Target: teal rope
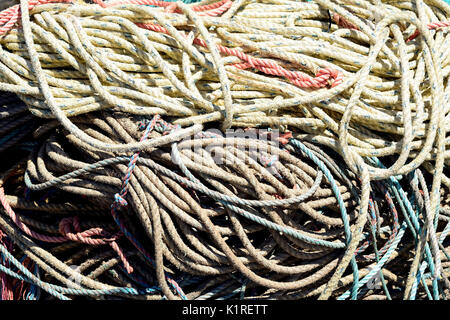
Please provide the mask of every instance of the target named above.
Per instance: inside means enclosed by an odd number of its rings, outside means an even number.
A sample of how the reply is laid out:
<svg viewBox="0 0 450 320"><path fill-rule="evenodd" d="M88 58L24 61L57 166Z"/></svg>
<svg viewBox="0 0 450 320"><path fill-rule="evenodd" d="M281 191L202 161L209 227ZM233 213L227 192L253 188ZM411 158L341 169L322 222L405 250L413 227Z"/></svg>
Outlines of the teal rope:
<svg viewBox="0 0 450 320"><path fill-rule="evenodd" d="M410 299L413 300L415 299L416 292L421 279L421 277L423 281L425 279L421 276L425 273L424 272L428 265L426 261L423 261L418 271L411 292ZM442 244L450 230L450 221L446 226L444 230L441 234L439 238L439 242ZM425 286L427 288L426 283Z"/></svg>
<svg viewBox="0 0 450 320"><path fill-rule="evenodd" d="M338 242L332 242L324 240L317 239L304 235L293 229L289 227L283 227L268 220L251 213L224 200L218 200L226 207L250 220L262 225L266 227L293 237L311 244L327 247L334 248L341 248L345 247L345 244ZM176 143L172 144L172 161L179 166L181 170L192 182L204 187L199 180L197 180L177 156L177 152Z"/></svg>
<svg viewBox="0 0 450 320"><path fill-rule="evenodd" d="M411 218L411 226L408 226L416 239L417 241L417 236L420 232L421 229L417 215L403 189L400 185L398 181L395 177L391 177L387 180L389 184L389 189L394 193L400 204L401 209L405 217ZM425 245L425 257L428 263L431 273L435 271L434 263L432 258L432 254L428 242ZM439 290L438 286L437 279L433 279L433 295L435 300L439 300ZM368 160L382 168L385 168L383 164L377 158L373 157Z"/></svg>
<svg viewBox="0 0 450 320"><path fill-rule="evenodd" d="M219 201L232 210L242 216L248 219L271 229L288 235L311 244L337 249L345 248L347 244L340 242L334 242L313 238L305 235L290 227L283 227L264 218L258 216L232 204L237 203L242 205L259 206L263 206L285 204L289 204L292 199L279 200L257 201L241 199L237 197L230 197L209 189L200 183L187 180L179 175L149 159L139 157L137 161L153 169L155 169L165 175L195 190L202 192ZM35 185L30 181L29 174L25 173L24 179L27 187L31 190L39 190L57 185L70 178L73 178L79 175L87 173L101 167L129 161L129 157L116 157L103 160L87 166L41 184ZM324 164L311 152L305 147L308 151L307 156L320 165L318 166L327 178L332 181L332 185L341 207L341 210L346 217L346 209L339 191L333 177ZM188 170L184 166L184 175L193 177ZM303 198L306 194L293 199L297 202ZM346 225L349 233L349 223L346 219ZM319 173L316 183L319 181L320 175ZM176 162L182 162L175 159Z"/></svg>
<svg viewBox="0 0 450 320"><path fill-rule="evenodd" d="M290 144L315 163L329 182L338 201L346 232L346 243L326 241L310 238L296 231L280 226L233 204L256 206L275 205L267 202L247 200L236 197L229 197L206 187L199 182L182 163L175 144L172 145L172 161L179 166L184 174L190 181L161 166L150 159L140 158L138 161L177 181L185 184L189 187L204 193L221 202L227 207L239 214L255 222L277 231L285 233L303 241L317 245L338 249L345 248L351 239L348 217L340 192L333 177L325 164L325 159L316 155L308 148L298 140L291 139ZM402 224L397 236L384 256L380 259L376 247L376 267L363 279L359 280L358 266L354 257L352 264L354 280L352 290L343 294L339 299L344 299L350 296L354 299L358 296L358 290L380 271L399 243L404 234L405 230L409 229L416 238L421 229L418 215L416 201L412 195L408 198L395 176L387 180L388 188L397 200L405 219ZM27 173L25 175L25 183L30 189L41 190L61 183L66 180L99 168L106 166L129 161L129 157L116 157L100 161L41 184L36 185L32 184ZM417 287L423 277L424 272L427 267L433 272L435 268L428 244L425 248L426 258L418 271L411 297L415 297ZM433 284L433 295L435 299L439 299L439 290L436 280ZM367 159L382 168L382 163L376 158ZM383 280L383 287L387 295L389 294ZM91 290L90 294L98 293L98 290ZM240 292L237 288L232 295L238 294ZM338 169L333 167L332 169L335 174ZM344 176L341 170L339 175ZM372 236L375 229L372 229ZM66 291L56 291L60 293Z"/></svg>
<svg viewBox="0 0 450 320"><path fill-rule="evenodd" d="M294 138L289 139L289 143L301 151L301 153L307 155L322 171L325 175L329 182L332 188L332 190L339 204L340 211L344 226L344 230L346 238L346 248L351 241L351 237L352 237L347 213L346 208L339 190L337 185L333 177L323 162L314 155L304 144ZM354 254L350 263L352 267L353 271L353 276L354 280L353 283L352 296L352 300L357 298L357 288L359 280L359 276L358 267Z"/></svg>
<svg viewBox="0 0 450 320"><path fill-rule="evenodd" d="M23 276L0 264L0 271L18 279L35 285L46 291L50 294L62 300L71 300L63 294L74 295L95 296L119 294L132 295L144 295L153 294L161 290L157 287L153 287L141 289L138 289L126 287L121 287L110 289L99 290L83 289L77 289L67 288L45 282L41 280L22 265L7 249L7 248L0 244L0 251L4 256L6 258L23 273Z"/></svg>
<svg viewBox="0 0 450 320"><path fill-rule="evenodd" d="M383 257L362 280L360 280L357 286L358 290L359 289L375 276L381 269L386 262L387 262L394 251L398 245L404 234L407 226L406 223L402 223L401 227L395 239L390 247ZM340 300L344 300L350 296L350 290L348 290L343 294L336 299Z"/></svg>

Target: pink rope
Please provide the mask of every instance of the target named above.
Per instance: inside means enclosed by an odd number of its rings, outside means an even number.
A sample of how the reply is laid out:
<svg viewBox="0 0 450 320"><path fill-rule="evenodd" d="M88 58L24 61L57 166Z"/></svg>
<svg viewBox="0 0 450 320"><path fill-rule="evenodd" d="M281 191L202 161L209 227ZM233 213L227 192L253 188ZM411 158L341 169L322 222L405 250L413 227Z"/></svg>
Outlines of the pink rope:
<svg viewBox="0 0 450 320"><path fill-rule="evenodd" d="M359 28L336 13L333 13L333 18L337 25L343 28L358 30L359 30Z"/></svg>
<svg viewBox="0 0 450 320"><path fill-rule="evenodd" d="M436 22L428 24L427 27L430 30L432 30L440 28L450 27L450 21L446 21L444 22ZM411 41L417 37L420 33L419 30L416 30L415 33L410 36L407 40L407 42Z"/></svg>
<svg viewBox="0 0 450 320"><path fill-rule="evenodd" d="M127 4L142 5L149 5L161 7L165 7L167 12L175 13L179 13L182 11L177 10L177 6L176 3L172 2L153 0L130 0L114 1L105 3L103 0L93 0L93 2L99 5L104 8L114 7L115 6ZM200 6L193 6L192 9L197 12L206 12L204 13L199 13L199 15L205 15L216 16L221 14L226 11L230 8L232 4L232 0L222 0L212 4Z"/></svg>
<svg viewBox="0 0 450 320"><path fill-rule="evenodd" d="M287 79L293 84L302 88L322 88L331 84L331 87L336 86L342 82L342 74L339 72L330 68L320 69L315 78L301 72L287 70L272 60L256 58L246 54L239 50L225 47L221 45L216 45L217 49L222 53L229 56L235 56L245 62L233 65L240 69L254 68L266 74L283 77ZM95 3L105 8L111 7L124 4L151 5L165 7L167 12L178 12L177 3L154 0L126 0L110 2L106 3L101 0L94 0ZM201 15L215 16L220 15L227 11L232 5L232 0L223 0L212 4L201 6L193 6L193 9ZM6 23L0 29L0 34L4 33L10 30L18 20L20 15L19 6L16 5L0 13L0 23ZM140 27L154 31L168 34L167 30L160 26L152 24L136 24ZM71 2L71 0L30 0L30 9L37 5L52 2ZM207 48L206 42L202 39L196 38L193 43ZM341 19L341 24L346 25L345 20Z"/></svg>
<svg viewBox="0 0 450 320"><path fill-rule="evenodd" d="M15 5L0 12L0 24L2 24L2 27L0 27L0 35L7 32L12 29L15 24L16 24L20 17L20 5ZM51 3L70 3L72 0L29 0L29 9L31 10L38 5L41 5Z"/></svg>
<svg viewBox="0 0 450 320"><path fill-rule="evenodd" d="M116 242L117 239L122 235L120 232L112 236L111 236L101 228L93 228L81 232L79 218L77 217L72 217L61 219L59 226L59 231L64 236L48 236L34 231L28 228L19 218L9 204L4 193L3 187L0 187L0 202L7 214L13 221L24 233L33 238L44 242L57 243L65 242L69 240L83 243L91 245L103 245L107 244L111 246L113 250L117 253L120 259L129 273L133 272L133 268L131 267L122 251ZM99 236L104 238L92 238L95 236Z"/></svg>
<svg viewBox="0 0 450 320"><path fill-rule="evenodd" d="M5 33L12 29L18 21L20 17L20 5L15 5L0 12L0 35ZM217 16L228 10L232 4L232 0L224 0L208 5L198 6L194 6L192 10L199 12L199 15ZM131 0L117 1L105 3L101 0L92 0L97 4L105 8L126 4L151 5L162 7L168 7L173 8L174 3L170 2L153 0ZM32 10L35 6L52 3L72 3L72 0L29 0L29 9ZM172 9L168 12L179 12Z"/></svg>
<svg viewBox="0 0 450 320"><path fill-rule="evenodd" d="M12 289L12 279L9 278L5 273L1 273L0 276L1 300L12 300L14 299L14 295ZM11 243L7 242L6 239L6 235L0 228L0 244L1 244L6 247L11 251L12 247ZM4 262L5 267L9 267L9 263L6 259Z"/></svg>
<svg viewBox="0 0 450 320"><path fill-rule="evenodd" d="M7 214L20 229L26 234L38 240L54 243L58 243L67 241L67 238L63 237L48 236L33 231L26 226L18 217L10 206L5 196L3 187L0 187L0 201Z"/></svg>
<svg viewBox="0 0 450 320"><path fill-rule="evenodd" d="M301 72L295 71L290 71L282 67L272 60L268 59L255 58L239 50L230 48L220 45L216 45L216 48L222 53L229 56L235 56L246 62L234 65L234 67L241 69L254 68L266 74L283 77L287 78L290 82L299 87L306 88L320 88L325 87L330 84L330 80L334 80L331 85L331 87L335 87L342 82L343 78L342 74L338 71L330 68L321 69L314 78ZM136 23L139 27L153 31L162 33L169 34L165 28L161 26L153 24ZM203 39L195 38L193 43L206 48L207 44Z"/></svg>
<svg viewBox="0 0 450 320"><path fill-rule="evenodd" d="M120 248L116 242L116 240L122 236L122 232L119 232L114 235L110 236L106 231L101 228L92 228L85 231L81 231L80 222L78 216L65 218L60 221L59 228L60 233L64 235L68 239L73 241L96 246L97 245L102 245L109 244L112 248L117 254L124 265L125 268L128 273L132 273L133 269L127 260L125 256ZM95 236L103 237L101 238L92 238Z"/></svg>

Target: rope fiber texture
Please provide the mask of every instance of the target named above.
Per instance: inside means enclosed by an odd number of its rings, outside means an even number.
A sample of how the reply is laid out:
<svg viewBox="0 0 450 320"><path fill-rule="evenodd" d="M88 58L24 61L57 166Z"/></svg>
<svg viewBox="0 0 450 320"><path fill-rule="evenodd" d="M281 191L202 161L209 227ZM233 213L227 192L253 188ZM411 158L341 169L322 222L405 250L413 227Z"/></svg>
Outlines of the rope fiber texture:
<svg viewBox="0 0 450 320"><path fill-rule="evenodd" d="M450 295L448 239L450 213L449 146L450 6L441 0L387 1L325 0L303 1L277 0L206 0L194 4L149 0L100 1L24 0L0 13L0 89L4 106L0 113L0 155L14 151L1 167L0 200L0 280L2 299L47 296L65 300L80 296L101 299L116 297L139 299L355 299L445 299Z"/></svg>

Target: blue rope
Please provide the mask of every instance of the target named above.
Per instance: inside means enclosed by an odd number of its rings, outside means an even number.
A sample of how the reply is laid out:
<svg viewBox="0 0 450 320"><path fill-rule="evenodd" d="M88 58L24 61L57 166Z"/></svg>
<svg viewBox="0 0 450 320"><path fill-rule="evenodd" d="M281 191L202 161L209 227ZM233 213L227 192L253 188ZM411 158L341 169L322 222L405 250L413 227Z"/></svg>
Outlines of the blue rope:
<svg viewBox="0 0 450 320"><path fill-rule="evenodd" d="M132 295L146 295L160 292L160 288L155 286L141 289L138 289L126 287L119 287L111 289L75 289L63 287L45 282L41 280L27 269L13 256L10 253L4 246L0 244L0 252L15 266L16 266L23 275L21 275L6 267L0 264L0 272L3 272L8 275L37 286L52 295L62 300L71 300L63 294L74 295L95 296L119 294Z"/></svg>
<svg viewBox="0 0 450 320"><path fill-rule="evenodd" d="M409 226L411 231L417 240L418 234L420 234L421 228L417 214L415 211L403 189L396 178L397 177L391 177L387 180L388 186L392 191L398 200L400 204L401 209L405 217L409 217L411 220L411 225ZM425 245L425 257L429 267L432 273L433 273L435 269L431 251L427 242ZM433 295L435 300L439 300L439 290L438 286L437 279L434 279L432 283L433 283ZM385 168L383 164L377 158L373 157L368 160L370 160L381 168Z"/></svg>

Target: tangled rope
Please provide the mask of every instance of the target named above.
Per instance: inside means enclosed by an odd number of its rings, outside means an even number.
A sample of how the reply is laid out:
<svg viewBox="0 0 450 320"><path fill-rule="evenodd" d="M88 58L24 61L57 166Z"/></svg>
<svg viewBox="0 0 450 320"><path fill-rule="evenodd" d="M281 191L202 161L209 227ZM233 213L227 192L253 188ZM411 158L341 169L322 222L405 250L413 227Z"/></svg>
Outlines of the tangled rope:
<svg viewBox="0 0 450 320"><path fill-rule="evenodd" d="M20 5L0 12L0 34L0 90L17 94L27 107L7 108L5 113L7 148L33 133L33 148L25 162L7 167L0 189L2 210L0 225L8 240L0 246L4 263L0 266L3 273L29 283L33 298L37 289L64 300L69 295L85 295L101 299L108 295L150 299L207 299L211 298L292 299L311 297L322 299L446 299L449 293L448 266L449 197L448 152L450 50L448 33L450 6L439 0L391 1L318 0L307 2L280 0L247 1L243 0L203 1L194 5L147 0L100 1L90 4L68 1L22 0ZM11 256L12 243L34 263ZM243 136L223 136L232 128L259 128L240 131ZM32 268L46 270L45 281L40 280ZM34 123L19 135L20 121ZM103 255L93 248L107 245L112 249ZM75 273L68 265L74 260L82 270ZM24 295L7 289L4 296ZM31 199L44 195L37 206ZM35 129L38 117L46 123ZM85 270L106 262L89 273ZM56 279L67 287L50 283Z"/></svg>
<svg viewBox="0 0 450 320"><path fill-rule="evenodd" d="M210 131L198 132L192 139L154 149L138 156L116 156L112 153L100 155L70 133L51 133L31 155L26 165L25 184L33 193L55 187L59 190L53 199L60 199L62 191L65 198L84 197L84 203L96 208L94 217L103 211L102 220L106 218L110 204L118 200L128 209L119 211L122 231L138 255L151 256L142 246L147 236L154 245L155 265L150 259L140 258L156 269L158 287L169 298L176 298L167 285L164 270L170 265L172 274L183 273L206 278L214 276L224 282L222 287L216 283L210 284L216 289L210 292L196 291L185 295L188 299L212 297L239 292L239 281L224 281L237 271L247 280L246 287L255 289L259 298L294 298L316 296L323 290L351 238L349 226L359 220L360 184L355 175L313 144L303 144L292 138L281 150L277 145L278 137L268 140L255 139L249 131L243 133L245 137L224 137L218 132ZM402 280L387 267L401 257L396 250L404 236L406 222L401 225L396 207L418 207L418 203L424 203L422 194L417 192L420 200L410 202L394 192L404 192L400 186L376 182L371 191L371 235L368 231L362 235L367 241L359 246L355 256L357 279L352 282L354 275L346 276L337 290L345 298L348 287L354 298L367 293L366 283L381 270L384 281L393 286ZM125 115L105 113L101 116L77 117L73 120L80 128L106 142L130 142L149 135L152 140L161 134L150 131L150 127L166 134L172 130L180 130L158 118L139 124ZM31 226L45 233L58 234L67 218L56 212L48 216L38 217L20 216ZM60 228L50 228L49 221L61 218ZM405 250L411 250L409 242L403 241L400 246ZM443 231L437 232L443 239L450 229L448 225ZM416 217L414 212L404 211L404 215L412 219ZM376 193L384 194L386 204L377 199ZM430 254L426 261L435 266L434 255ZM276 134L268 131L258 132L261 137ZM126 202L124 192L118 197L118 190L125 188L128 194ZM419 230L419 223L417 219L412 230ZM124 266L122 272L135 275L135 269L131 274ZM115 258L111 269L121 261ZM82 215L81 222L92 214ZM141 133L144 126L147 133ZM240 196L235 196L238 189Z"/></svg>
<svg viewBox="0 0 450 320"><path fill-rule="evenodd" d="M320 143L342 149L347 163L354 170L354 163L361 163L363 156L383 156L398 154L399 162L389 171L370 168L372 178L384 178L392 174L403 174L437 158L438 163L449 159L445 151L438 158L435 153L448 143L444 134L446 87L449 70L445 28L437 30L436 41L431 38L430 31L422 30L423 37L406 43L407 35L423 28L421 20L445 18L440 12L428 17L433 11L419 7L420 19L414 18L413 7L384 5L376 10L387 13L384 20L380 20L375 31L370 19L362 21L353 15L374 16L375 7L367 3L362 10L349 5L344 8L327 1L278 5L268 3L248 4L239 0L221 17L200 17L186 5L178 5L185 16L139 5L115 5L110 9L97 6L54 4L41 5L33 8L33 22L27 23L34 46L23 47L20 32L12 30L2 40L4 58L1 65L4 82L2 89L20 93L34 115L41 117L56 117L67 128L80 134L67 118L109 106L113 109L135 114L147 115L158 114L179 117L174 123L184 126L225 119L224 127L266 125L307 130ZM40 91L26 82L34 77L27 61L31 53L26 50L36 51L33 55L43 68L39 83L48 83L44 104ZM327 10L336 11L342 19L354 23L358 30L336 28L333 24L329 32L320 30ZM309 92L288 84L308 81L307 86L323 86L331 77L336 79L331 88ZM315 73L316 79L298 71L290 71L281 64L286 63ZM111 148L85 136L79 137L103 150ZM244 52L246 47L272 59L255 57ZM394 23L409 23L404 36ZM179 29L189 27L197 30L186 37ZM287 82L272 77L275 71L288 78ZM373 43L379 39L370 50L357 42ZM438 130L441 134L440 143L433 145ZM442 3L440 10L447 13L449 7ZM264 74L246 71L249 66ZM448 177L443 175L443 182L449 185ZM150 30L144 32L135 23ZM406 166L407 158L415 159ZM213 26L215 33L205 29ZM118 54L125 49L129 55ZM386 30L393 28L392 37ZM220 41L227 45L212 45ZM198 32L204 39L195 37ZM426 74L430 80L423 82ZM436 80L439 86L431 86Z"/></svg>

